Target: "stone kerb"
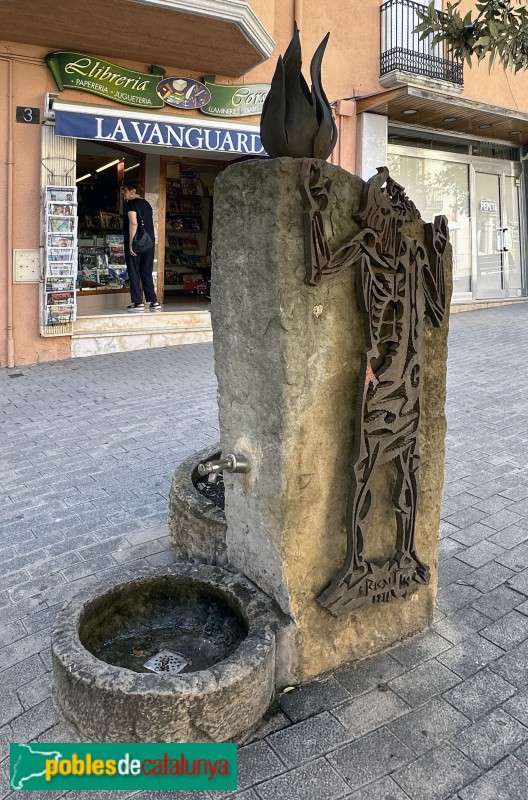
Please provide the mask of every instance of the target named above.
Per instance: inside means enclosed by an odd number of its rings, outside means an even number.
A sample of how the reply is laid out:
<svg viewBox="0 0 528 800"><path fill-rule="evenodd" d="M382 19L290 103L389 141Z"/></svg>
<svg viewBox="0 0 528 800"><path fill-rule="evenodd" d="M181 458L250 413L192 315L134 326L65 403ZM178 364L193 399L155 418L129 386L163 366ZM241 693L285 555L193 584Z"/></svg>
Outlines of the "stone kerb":
<svg viewBox="0 0 528 800"><path fill-rule="evenodd" d="M345 557L345 516L358 382L365 343L363 318L358 308L354 269L348 268L318 288L304 284L305 252L301 197L298 188L302 160L284 158L246 162L232 166L219 176L215 188L212 307L216 375L218 379L222 451L247 454L253 467L248 475L224 475L226 495L227 561L272 596L296 624L292 660L295 677L303 680L351 661L365 658L427 627L431 623L436 589L437 547L443 478L447 325L435 330L427 321L420 435L421 461L420 476L421 492L417 515L416 544L422 560L431 567L431 581L409 598L365 607L336 619L315 599L337 573ZM332 204L325 221L336 248L360 229L353 221L365 182L336 166L321 162L324 176L333 180ZM377 502L365 548L366 558L389 557L395 549L396 525L390 498L396 475L390 463L379 469L376 486ZM422 224L414 224L416 236L422 236Z"/></svg>

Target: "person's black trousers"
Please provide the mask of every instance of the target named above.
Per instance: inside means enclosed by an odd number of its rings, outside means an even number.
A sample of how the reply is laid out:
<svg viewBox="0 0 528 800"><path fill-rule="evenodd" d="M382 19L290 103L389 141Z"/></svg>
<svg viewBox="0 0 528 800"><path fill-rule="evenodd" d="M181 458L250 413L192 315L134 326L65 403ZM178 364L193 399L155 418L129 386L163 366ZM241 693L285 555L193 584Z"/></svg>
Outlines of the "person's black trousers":
<svg viewBox="0 0 528 800"><path fill-rule="evenodd" d="M157 297L155 292L153 279L154 249L147 252L133 256L128 252L126 256L127 269L129 278L131 299L134 304L143 303L143 292L148 303L157 302Z"/></svg>

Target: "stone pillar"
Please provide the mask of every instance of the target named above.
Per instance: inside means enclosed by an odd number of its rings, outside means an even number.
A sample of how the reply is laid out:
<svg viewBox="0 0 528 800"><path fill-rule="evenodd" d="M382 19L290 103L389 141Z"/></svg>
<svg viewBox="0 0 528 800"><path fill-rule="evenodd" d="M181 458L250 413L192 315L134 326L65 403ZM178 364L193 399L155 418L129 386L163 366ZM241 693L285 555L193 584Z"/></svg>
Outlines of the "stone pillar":
<svg viewBox="0 0 528 800"><path fill-rule="evenodd" d="M353 451L354 422L362 355L365 350L364 320L358 306L354 267L347 268L318 288L304 284L305 250L301 197L298 188L302 160L283 159L245 161L228 168L218 177L215 188L212 307L216 375L218 379L222 451L247 454L253 466L249 474L224 475L226 487L227 552L229 563L270 594L293 620L294 635L290 642L291 680L303 680L352 661L365 658L427 627L431 623L436 589L438 533L443 482L447 324L436 330L427 321L420 435L420 494L416 530L416 549L431 571L431 581L409 597L365 607L335 618L316 601L343 564L346 547L345 516L350 481L348 467ZM333 245L338 246L360 230L353 220L365 182L336 166L323 163L323 174L334 181L330 208L325 218ZM391 463L378 468L376 504L364 553L369 558L389 558L395 548L396 526L391 496L397 473Z"/></svg>

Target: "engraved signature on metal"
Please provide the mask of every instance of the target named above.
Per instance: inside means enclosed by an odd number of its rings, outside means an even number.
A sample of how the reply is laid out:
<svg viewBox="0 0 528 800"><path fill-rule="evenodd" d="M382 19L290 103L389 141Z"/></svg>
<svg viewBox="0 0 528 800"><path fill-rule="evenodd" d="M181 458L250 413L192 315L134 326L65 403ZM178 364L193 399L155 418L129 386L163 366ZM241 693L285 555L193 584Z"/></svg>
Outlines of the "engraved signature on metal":
<svg viewBox="0 0 528 800"><path fill-rule="evenodd" d="M299 29L295 23L294 35L283 57L279 57L269 92L264 103L261 116L260 135L263 146L270 157L318 158L325 159L330 155L337 141L337 130L330 105L323 88L321 78L321 64L330 33L324 37L313 57L310 66L312 86L310 90L301 71L302 62Z"/></svg>
<svg viewBox="0 0 528 800"><path fill-rule="evenodd" d="M355 267L358 299L363 312L366 347L362 364L354 434L354 450L349 466L351 481L346 516L347 558L338 573L317 600L336 617L367 604L386 602L407 596L430 579L429 567L416 554L415 529L419 490L418 480L420 404L423 373L425 317L437 328L443 324L447 307L444 267L444 255L449 239L446 216L437 216L433 223L424 223L425 245L403 232L405 224L420 220L419 212L384 166L365 184L359 211L355 218L361 230L333 252L324 227L324 213L329 205L332 182L323 177L320 166L312 160L305 160L301 169L300 190L304 205L306 264L305 283L317 286L351 265ZM376 467L392 461L396 468L397 478L392 498L396 520L396 550L385 560L367 560L364 555L364 544L369 534L369 520L375 504L373 479Z"/></svg>

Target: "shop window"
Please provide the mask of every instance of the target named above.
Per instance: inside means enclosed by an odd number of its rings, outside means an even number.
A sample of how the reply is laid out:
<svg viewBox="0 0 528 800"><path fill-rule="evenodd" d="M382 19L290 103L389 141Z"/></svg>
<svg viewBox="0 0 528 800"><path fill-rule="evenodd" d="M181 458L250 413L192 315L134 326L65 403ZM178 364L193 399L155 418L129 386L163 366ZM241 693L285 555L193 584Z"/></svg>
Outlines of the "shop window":
<svg viewBox="0 0 528 800"><path fill-rule="evenodd" d="M124 179L140 180L142 172L142 156L126 152L93 142L79 141L77 147L78 229L78 261L77 288L81 293L126 292L128 288L124 249L123 222L123 205L121 190Z"/></svg>
<svg viewBox="0 0 528 800"><path fill-rule="evenodd" d="M211 269L211 253L214 183L221 167L205 165L186 165L182 163L167 163L164 278L165 299L175 302L189 298L208 301L210 293Z"/></svg>
<svg viewBox="0 0 528 800"><path fill-rule="evenodd" d="M415 204L425 221L432 222L437 215L444 214L448 220L451 242L453 249L453 299L458 295L466 295L472 291L471 280L471 231L469 197L469 166L465 164L391 153L388 156L388 164L392 177L404 186L407 194Z"/></svg>

